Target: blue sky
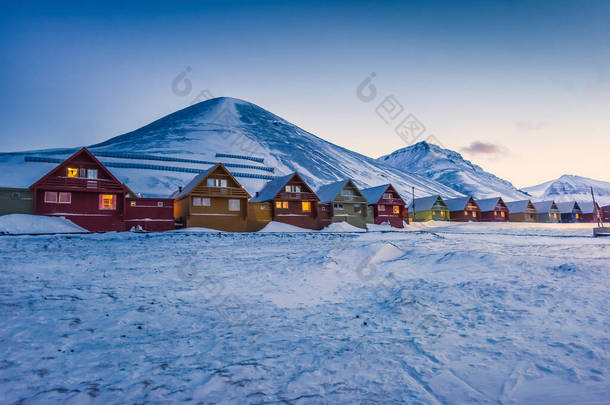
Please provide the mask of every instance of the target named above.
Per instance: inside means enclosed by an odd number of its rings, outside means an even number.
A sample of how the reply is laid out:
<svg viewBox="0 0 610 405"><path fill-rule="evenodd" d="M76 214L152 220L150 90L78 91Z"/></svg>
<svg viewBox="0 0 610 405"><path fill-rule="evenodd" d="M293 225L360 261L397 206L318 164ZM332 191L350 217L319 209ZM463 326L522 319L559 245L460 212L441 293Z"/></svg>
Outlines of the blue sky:
<svg viewBox="0 0 610 405"><path fill-rule="evenodd" d="M380 101L391 95L426 127L425 136L434 135L443 146L462 152L464 156L520 187L531 185L568 173L610 181L608 155L610 148L610 1L496 1L382 2L147 2L121 3L85 2L53 4L28 2L2 6L6 10L0 18L0 81L4 93L0 101L0 152L93 144L137 128L189 104L200 92L249 100L336 144L377 158L406 144L375 111ZM356 96L356 88L372 71L379 98L366 104ZM172 91L172 81L189 66L190 94L181 96Z"/></svg>

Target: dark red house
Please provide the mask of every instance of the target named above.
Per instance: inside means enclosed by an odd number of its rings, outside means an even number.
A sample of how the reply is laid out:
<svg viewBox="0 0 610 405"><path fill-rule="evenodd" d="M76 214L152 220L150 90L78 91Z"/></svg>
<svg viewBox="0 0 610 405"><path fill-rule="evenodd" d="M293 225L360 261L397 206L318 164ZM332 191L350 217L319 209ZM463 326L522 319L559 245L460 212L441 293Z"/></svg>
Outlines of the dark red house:
<svg viewBox="0 0 610 405"><path fill-rule="evenodd" d="M509 210L504 202L501 197L494 197L496 198L480 199L475 201L479 207L480 211L480 222L508 222L509 218Z"/></svg>
<svg viewBox="0 0 610 405"><path fill-rule="evenodd" d="M31 186L33 198L34 213L38 215L61 216L92 232L117 231L126 231L139 224L144 230L166 230L174 228L173 213L173 201L165 198L138 198L130 195L130 190L124 185L100 162L86 148L82 148Z"/></svg>
<svg viewBox="0 0 610 405"><path fill-rule="evenodd" d="M273 221L277 221L304 228L317 230L322 228L319 216L319 198L306 183L297 172L285 176L279 177L269 182L249 201L252 203L260 203L267 202L271 203L271 213Z"/></svg>
<svg viewBox="0 0 610 405"><path fill-rule="evenodd" d="M607 205L602 207L602 218L604 222L610 222L610 205Z"/></svg>
<svg viewBox="0 0 610 405"><path fill-rule="evenodd" d="M479 222L481 215L479 206L472 197L458 197L460 198L446 199L444 200L450 211L450 221L467 222Z"/></svg>
<svg viewBox="0 0 610 405"><path fill-rule="evenodd" d="M362 194L373 208L374 224L388 223L392 226L398 228L404 228L404 222L409 223L408 210L404 201L391 184L388 184L360 190Z"/></svg>
<svg viewBox="0 0 610 405"><path fill-rule="evenodd" d="M602 214L601 207L597 204L594 205L592 201L588 202L578 202L582 215L581 221L583 222L594 223L598 221L598 214L601 220Z"/></svg>

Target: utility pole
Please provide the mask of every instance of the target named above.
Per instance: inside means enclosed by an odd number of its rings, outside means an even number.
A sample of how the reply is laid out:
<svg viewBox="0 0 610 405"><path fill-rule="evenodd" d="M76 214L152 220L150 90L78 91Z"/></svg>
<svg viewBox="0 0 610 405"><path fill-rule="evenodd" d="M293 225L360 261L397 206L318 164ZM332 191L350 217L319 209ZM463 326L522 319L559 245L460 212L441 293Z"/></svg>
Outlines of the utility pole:
<svg viewBox="0 0 610 405"><path fill-rule="evenodd" d="M414 190L414 186L412 186L412 212L413 222L415 222L415 203Z"/></svg>

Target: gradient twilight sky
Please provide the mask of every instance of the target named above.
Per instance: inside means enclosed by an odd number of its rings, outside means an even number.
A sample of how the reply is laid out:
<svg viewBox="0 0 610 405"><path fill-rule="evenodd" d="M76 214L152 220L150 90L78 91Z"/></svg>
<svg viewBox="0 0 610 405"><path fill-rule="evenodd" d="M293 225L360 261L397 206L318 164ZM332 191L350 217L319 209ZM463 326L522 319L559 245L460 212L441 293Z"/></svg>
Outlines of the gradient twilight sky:
<svg viewBox="0 0 610 405"><path fill-rule="evenodd" d="M4 4L0 22L0 80L3 96L0 100L0 152L93 144L137 128L187 105L204 90L216 96L230 96L250 101L327 140L375 158L407 145L374 111L384 97L391 95L426 126L426 136L434 134L443 146L460 152L467 158L519 187L530 186L568 173L610 181L610 1L503 1L412 1L394 2L332 1L297 3L272 1L150 2L118 3L84 1ZM373 71L378 97L368 104L356 97L356 88ZM172 81L189 66L190 94L182 96L172 91Z"/></svg>

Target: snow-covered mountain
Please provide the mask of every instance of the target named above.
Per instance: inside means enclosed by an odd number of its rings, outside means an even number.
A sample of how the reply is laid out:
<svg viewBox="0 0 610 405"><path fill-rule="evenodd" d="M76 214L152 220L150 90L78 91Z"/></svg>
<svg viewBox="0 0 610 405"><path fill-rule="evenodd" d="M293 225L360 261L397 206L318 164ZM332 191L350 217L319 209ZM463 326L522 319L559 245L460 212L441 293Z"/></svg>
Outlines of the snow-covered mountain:
<svg viewBox="0 0 610 405"><path fill-rule="evenodd" d="M129 185L132 190L148 195L168 195L193 177L195 172L206 169L216 162L224 162L252 195L263 187L270 177L297 171L315 188L342 178L350 177L361 187L392 183L401 194L410 195L413 185L418 196L437 194L453 197L461 195L451 188L408 171L396 168L328 142L249 102L226 97L207 100L171 114L134 131L113 138L88 148L123 182ZM27 187L78 148L0 154L0 187Z"/></svg>
<svg viewBox="0 0 610 405"><path fill-rule="evenodd" d="M555 200L556 202L569 201L583 201L590 202L592 201L590 189L592 186L595 193L596 200L601 206L610 204L610 182L601 181L574 175L563 175L557 179L545 182L535 186L524 188L524 191L530 194L537 200Z"/></svg>
<svg viewBox="0 0 610 405"><path fill-rule="evenodd" d="M515 188L511 183L485 171L480 167L463 158L460 153L424 142L419 143L400 149L388 155L376 159L380 162L427 177L467 195L471 195L477 198L483 198L501 196L506 200L517 200L529 198L527 194Z"/></svg>

